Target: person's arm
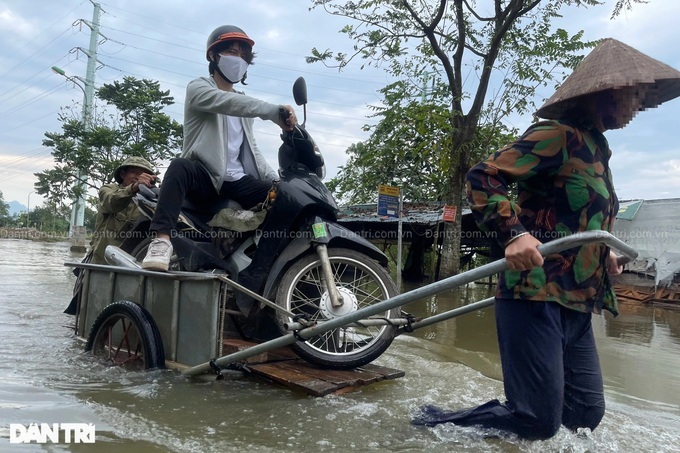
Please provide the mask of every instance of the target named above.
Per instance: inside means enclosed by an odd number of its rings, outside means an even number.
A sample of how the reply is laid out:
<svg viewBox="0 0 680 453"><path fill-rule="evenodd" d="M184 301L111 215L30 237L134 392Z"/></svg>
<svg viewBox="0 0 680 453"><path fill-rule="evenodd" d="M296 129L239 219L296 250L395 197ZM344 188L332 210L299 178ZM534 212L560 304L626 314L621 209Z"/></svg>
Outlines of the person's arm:
<svg viewBox="0 0 680 453"><path fill-rule="evenodd" d="M188 107L197 111L223 114L236 117L259 118L272 121L284 130L291 131L298 122L293 108L289 105L277 105L266 102L235 91L225 91L218 88L205 79L200 78L192 81L187 86L186 100ZM288 114L284 119L279 112L282 107Z"/></svg>
<svg viewBox="0 0 680 453"><path fill-rule="evenodd" d="M221 90L203 78L199 78L192 81L187 85L186 102L190 108L199 111L213 113L218 113L237 117L258 118L265 120L269 120L279 124L279 105L269 103L240 93Z"/></svg>
<svg viewBox="0 0 680 453"><path fill-rule="evenodd" d="M99 191L99 201L98 210L103 214L113 214L124 210L132 200L134 194L133 185L122 187L117 184L109 184L102 187Z"/></svg>
<svg viewBox="0 0 680 453"><path fill-rule="evenodd" d="M482 230L494 232L500 245L505 249L505 255L509 268L515 270L525 270L542 265L543 259L537 249L541 242L530 234L519 220L520 206L509 198L508 193L509 187L513 182L530 183L529 179L538 175L550 176L563 163L563 149L566 142L565 129L551 122L542 122L534 125L517 141L505 147L474 167L468 172L466 186L468 199L475 219Z"/></svg>

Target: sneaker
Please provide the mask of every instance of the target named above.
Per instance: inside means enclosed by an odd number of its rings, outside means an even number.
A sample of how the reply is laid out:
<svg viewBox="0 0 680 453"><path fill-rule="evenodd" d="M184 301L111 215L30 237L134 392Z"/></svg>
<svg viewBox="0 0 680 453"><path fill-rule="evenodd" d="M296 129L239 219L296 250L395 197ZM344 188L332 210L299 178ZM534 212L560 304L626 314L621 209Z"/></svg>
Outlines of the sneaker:
<svg viewBox="0 0 680 453"><path fill-rule="evenodd" d="M152 240L151 244L149 245L147 253L142 262L142 269L160 271L167 271L169 266L170 259L173 253L173 248L171 242L167 239L162 239L158 238Z"/></svg>

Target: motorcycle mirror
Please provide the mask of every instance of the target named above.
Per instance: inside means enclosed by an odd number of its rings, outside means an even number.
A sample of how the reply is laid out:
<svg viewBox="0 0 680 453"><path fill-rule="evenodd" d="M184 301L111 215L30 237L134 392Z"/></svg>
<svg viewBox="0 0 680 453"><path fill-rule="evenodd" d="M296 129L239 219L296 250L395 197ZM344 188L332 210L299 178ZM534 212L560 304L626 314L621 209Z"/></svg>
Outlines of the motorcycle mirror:
<svg viewBox="0 0 680 453"><path fill-rule="evenodd" d="M302 77L298 77L294 83L293 88L293 95L295 102L298 106L303 105L303 121L302 126L304 127L306 123L306 115L307 93L306 80Z"/></svg>
<svg viewBox="0 0 680 453"><path fill-rule="evenodd" d="M293 95L295 102L298 106L303 105L307 103L307 91L306 82L303 77L298 77L294 83L293 88Z"/></svg>

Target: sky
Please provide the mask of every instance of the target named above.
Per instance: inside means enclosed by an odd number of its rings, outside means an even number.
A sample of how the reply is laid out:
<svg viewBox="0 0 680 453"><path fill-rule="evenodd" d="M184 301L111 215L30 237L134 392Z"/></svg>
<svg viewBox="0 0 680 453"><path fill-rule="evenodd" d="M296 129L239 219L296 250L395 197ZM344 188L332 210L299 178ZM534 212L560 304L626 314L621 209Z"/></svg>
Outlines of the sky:
<svg viewBox="0 0 680 453"><path fill-rule="evenodd" d="M325 155L328 179L336 175L339 167L347 163L346 149L352 144L369 138L362 126L376 123L369 105L379 105L381 97L377 91L391 81L383 68L364 67L356 60L342 71L304 62L313 47L351 53L353 43L339 30L350 22L319 9L310 10L311 0L228 0L212 1L142 0L101 0L102 13L95 87L129 76L155 80L176 99L164 112L182 123L185 87L190 80L208 74L204 51L207 37L215 27L226 24L238 25L255 41L256 61L248 70L248 85L241 88L250 95L275 104L293 104L291 89L295 78L304 76L308 84L307 128ZM85 78L87 58L78 48L88 49L90 29L80 19L91 22L94 8L90 0L0 0L0 170L0 189L6 202L15 201L33 208L44 201L34 192L35 174L54 165L49 148L41 146L45 132L61 132L61 124L57 118L61 108L82 104L83 90L50 69L53 65L62 68L68 76ZM676 139L680 113L680 98L638 115L625 129L606 132L613 154L611 166L619 199L656 199L680 197L680 142ZM638 5L615 20L609 20L615 0L606 0L604 7L563 9L564 17L556 24L572 33L584 29L586 40L613 37L675 68L680 69L679 33L680 2L676 0L654 0ZM256 140L267 161L276 169L280 130L273 123L256 120ZM507 124L522 130L528 126L532 118L510 117ZM552 94L552 88L537 94L537 105ZM302 107L296 107L298 119L303 117ZM479 0L481 6L490 0Z"/></svg>

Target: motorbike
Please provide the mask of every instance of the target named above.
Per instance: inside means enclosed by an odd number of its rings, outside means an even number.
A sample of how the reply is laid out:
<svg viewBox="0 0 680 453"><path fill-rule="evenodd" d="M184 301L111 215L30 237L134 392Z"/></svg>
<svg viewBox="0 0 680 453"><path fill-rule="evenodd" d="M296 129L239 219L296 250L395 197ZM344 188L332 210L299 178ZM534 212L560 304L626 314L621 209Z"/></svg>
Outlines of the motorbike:
<svg viewBox="0 0 680 453"><path fill-rule="evenodd" d="M280 179L274 183L262 210L257 212L243 212L231 199L218 206L202 206L194 200L189 200L183 205L175 234L171 239L174 250L169 271L209 272L223 274L233 282L236 291L227 299L226 307L238 313L236 320L248 337L264 340L290 332L290 326L307 326L331 320L397 295L398 291L387 270L388 260L384 253L364 238L338 224L338 207L330 191L322 182L325 172L324 157L305 127L307 119L307 91L305 79L300 76L293 85L293 96L297 106L303 106L304 120L292 131L282 133L278 157ZM316 365L339 369L353 368L371 362L387 349L397 333L397 325L389 320L403 316L399 309L391 309L367 319L305 339L301 338L291 346L299 356ZM141 262L151 240L148 231L157 201L157 192L142 187L135 199L143 215L133 229L137 234L130 234L120 248ZM254 228L237 231L215 226L215 214L221 212L238 217L264 216L264 221ZM252 264L256 254L264 254L268 267L256 274L255 294L242 286L240 279ZM236 295L237 290L247 294L246 304Z"/></svg>

